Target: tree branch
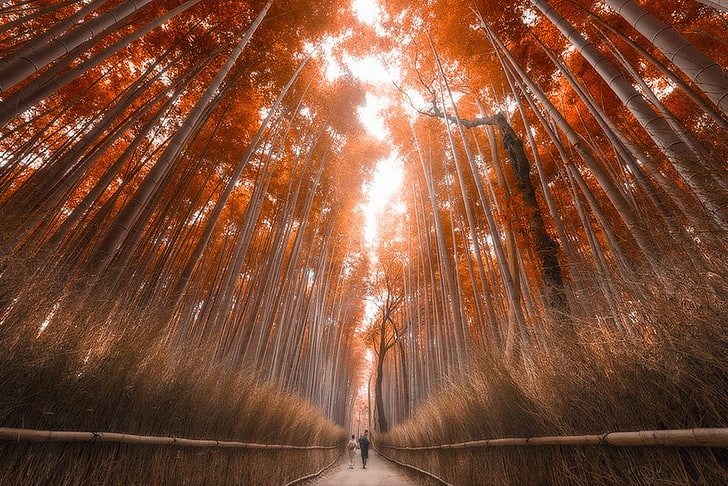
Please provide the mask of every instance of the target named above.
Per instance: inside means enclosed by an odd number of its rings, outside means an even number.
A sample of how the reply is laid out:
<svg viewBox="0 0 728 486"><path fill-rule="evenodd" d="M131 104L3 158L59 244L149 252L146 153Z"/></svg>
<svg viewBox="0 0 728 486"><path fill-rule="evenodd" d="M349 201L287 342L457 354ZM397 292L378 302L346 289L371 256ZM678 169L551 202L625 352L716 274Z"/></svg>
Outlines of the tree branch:
<svg viewBox="0 0 728 486"><path fill-rule="evenodd" d="M427 111L421 110L416 110L420 113L427 116L440 118L465 127L468 128L473 128L486 125L498 125L498 116L502 117L503 115L499 113L493 116L487 117L480 117L472 119L468 119L458 118L452 115L442 112L435 101L433 100L431 108Z"/></svg>

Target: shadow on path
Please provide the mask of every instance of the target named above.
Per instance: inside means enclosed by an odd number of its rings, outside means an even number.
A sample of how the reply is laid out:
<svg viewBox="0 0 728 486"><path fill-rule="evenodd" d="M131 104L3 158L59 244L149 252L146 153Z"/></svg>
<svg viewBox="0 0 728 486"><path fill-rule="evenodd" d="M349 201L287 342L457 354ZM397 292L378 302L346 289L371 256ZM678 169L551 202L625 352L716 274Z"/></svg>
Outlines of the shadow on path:
<svg viewBox="0 0 728 486"><path fill-rule="evenodd" d="M362 468L362 463L358 450L354 469L348 469L349 462L347 453L342 454L337 463L322 476L304 484L315 486L414 486L418 483L412 481L399 471L398 467L378 454L374 449L370 448L366 470Z"/></svg>

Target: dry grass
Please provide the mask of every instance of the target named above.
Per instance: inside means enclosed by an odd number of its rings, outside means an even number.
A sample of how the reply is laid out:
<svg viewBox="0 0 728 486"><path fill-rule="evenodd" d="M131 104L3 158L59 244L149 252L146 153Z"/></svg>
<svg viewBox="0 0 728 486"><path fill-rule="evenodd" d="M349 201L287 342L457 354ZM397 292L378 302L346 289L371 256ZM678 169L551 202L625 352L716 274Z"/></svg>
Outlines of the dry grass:
<svg viewBox="0 0 728 486"><path fill-rule="evenodd" d="M482 358L465 377L428 401L409 422L376 439L379 446L435 445L490 438L588 434L622 431L728 426L728 334L725 327L728 320L728 283L712 275L710 281L698 276L674 275L668 293L643 287L642 299L633 299L623 310L635 316L635 332L629 335L604 332L597 322L580 322L579 343L554 343L555 353L534 353L520 369L506 368L501 360ZM603 445L592 447L562 446L499 447L427 451L402 451L384 448L385 452L398 460L428 470L455 485L566 484L728 484L728 458L722 449L663 447L616 447Z"/></svg>
<svg viewBox="0 0 728 486"><path fill-rule="evenodd" d="M261 383L251 371L231 369L205 360L206 350L171 348L150 337L149 333L128 331L113 334L87 314L85 321L76 309L76 325L69 324L61 310L47 329L38 335L35 323L33 332L3 333L0 337L0 422L1 426L49 430L109 431L148 435L295 445L334 445L345 441L344 430L324 418L320 411L300 398L279 393L273 386ZM0 485L191 485L214 484L237 485L279 485L319 470L339 454L339 450L267 450L200 448L90 443L56 443L0 442ZM150 315L130 315L126 316L143 325ZM37 323L39 319L30 319L26 322ZM95 315L104 315L102 308Z"/></svg>

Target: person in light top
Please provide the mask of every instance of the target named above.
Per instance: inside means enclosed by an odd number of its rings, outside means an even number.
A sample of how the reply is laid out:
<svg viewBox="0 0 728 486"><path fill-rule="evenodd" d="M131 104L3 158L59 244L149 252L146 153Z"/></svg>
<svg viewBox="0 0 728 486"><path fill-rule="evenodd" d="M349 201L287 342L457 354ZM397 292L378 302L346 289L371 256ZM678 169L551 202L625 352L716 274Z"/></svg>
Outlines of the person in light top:
<svg viewBox="0 0 728 486"><path fill-rule="evenodd" d="M351 438L348 442L347 447L347 451L349 459L349 470L354 468L356 453L356 449L358 448L357 440L356 442L355 437L352 433Z"/></svg>

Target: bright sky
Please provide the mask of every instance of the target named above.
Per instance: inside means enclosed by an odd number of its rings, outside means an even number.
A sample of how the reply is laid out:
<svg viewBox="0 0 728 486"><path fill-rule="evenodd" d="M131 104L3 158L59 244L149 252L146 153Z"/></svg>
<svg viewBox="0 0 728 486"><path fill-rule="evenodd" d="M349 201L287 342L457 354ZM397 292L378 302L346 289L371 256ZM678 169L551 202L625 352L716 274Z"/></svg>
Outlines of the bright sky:
<svg viewBox="0 0 728 486"><path fill-rule="evenodd" d="M380 59L373 56L362 58L348 57L345 62L352 74L362 82L372 86L366 93L365 105L359 108L359 118L371 134L381 140L386 140L388 133L382 121L381 111L390 104L391 100L385 93L392 89L394 80L398 77L399 72L390 72ZM392 152L389 156L379 161L373 178L365 188L367 200L362 206L366 218L365 237L368 244L373 245L377 235L378 217L401 186L403 174L401 163L396 153ZM352 7L360 21L377 27L382 14L377 0L352 0Z"/></svg>
<svg viewBox="0 0 728 486"><path fill-rule="evenodd" d="M364 23L377 27L382 13L378 0L352 0L352 7L359 20Z"/></svg>
<svg viewBox="0 0 728 486"><path fill-rule="evenodd" d="M365 235L366 240L370 245L374 243L377 233L378 218L381 213L401 186L403 174L401 163L396 152L392 152L389 157L378 162L374 177L369 186L365 188L367 196L367 201L363 206L366 218Z"/></svg>

